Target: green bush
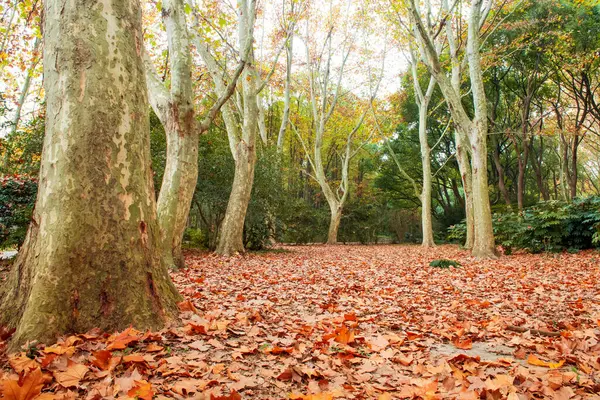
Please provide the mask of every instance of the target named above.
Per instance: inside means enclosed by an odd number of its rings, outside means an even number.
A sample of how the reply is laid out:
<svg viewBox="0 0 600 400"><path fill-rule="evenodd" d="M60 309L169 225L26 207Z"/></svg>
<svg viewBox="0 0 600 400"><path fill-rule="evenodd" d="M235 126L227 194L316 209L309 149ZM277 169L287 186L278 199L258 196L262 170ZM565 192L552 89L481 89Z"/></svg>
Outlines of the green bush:
<svg viewBox="0 0 600 400"><path fill-rule="evenodd" d="M20 247L24 241L34 208L37 191L37 180L26 176L18 176L6 176L0 177L0 248Z"/></svg>
<svg viewBox="0 0 600 400"><path fill-rule="evenodd" d="M188 248L203 249L207 249L207 237L201 229L195 228L187 228L184 233L183 242L184 246Z"/></svg>
<svg viewBox="0 0 600 400"><path fill-rule="evenodd" d="M578 250L592 248L600 244L600 197L595 196L581 199L577 199L570 203L558 201L541 202L531 207L526 208L520 213L515 212L495 213L493 217L493 225L496 242L504 248L505 254L509 254L514 250L521 249L532 253L547 252L555 252L567 250L573 252ZM466 239L466 226L464 222L451 226L448 230L448 240L462 242Z"/></svg>
<svg viewBox="0 0 600 400"><path fill-rule="evenodd" d="M327 208L316 208L302 199L291 199L285 206L285 210L279 215L281 224L278 228L279 236L279 240L285 243L296 243L300 244L309 243L322 242L326 240L329 220L329 213Z"/></svg>

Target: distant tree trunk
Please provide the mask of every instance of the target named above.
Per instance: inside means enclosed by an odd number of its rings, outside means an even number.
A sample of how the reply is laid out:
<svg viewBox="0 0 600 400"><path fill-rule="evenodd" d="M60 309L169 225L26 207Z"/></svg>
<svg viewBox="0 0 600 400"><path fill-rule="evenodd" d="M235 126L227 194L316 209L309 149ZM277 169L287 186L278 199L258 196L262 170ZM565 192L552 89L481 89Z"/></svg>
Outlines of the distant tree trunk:
<svg viewBox="0 0 600 400"><path fill-rule="evenodd" d="M254 133L247 132L252 136L247 144L243 139L236 144L235 170L232 190L229 199L225 216L220 229L220 234L218 244L216 250L217 254L230 256L236 253L240 253L244 252L243 236L244 224L248 206L251 198L254 176L256 156L255 144L256 128L247 126L243 129L253 130ZM253 107L249 103L248 107Z"/></svg>
<svg viewBox="0 0 600 400"><path fill-rule="evenodd" d="M459 167L464 194L466 233L466 239L464 244L464 248L469 249L473 248L474 234L473 194L472 185L472 177L471 168L468 157L467 151L464 147L463 141L457 132L455 135L455 140L457 148L457 155L456 156Z"/></svg>
<svg viewBox="0 0 600 400"><path fill-rule="evenodd" d="M240 119L242 122L241 133L238 128L239 124L235 119L231 107L227 108L223 114L227 127L229 142L235 164L234 179L225 216L221 227L216 253L227 256L244 252L243 235L244 224L253 186L256 157L256 138L259 127L259 105L257 100L259 95L258 82L259 77L253 65L253 57L250 53L249 65L244 69L241 78L242 94L243 102ZM255 17L256 1L239 0L240 15L239 20L238 38L241 49L253 40L253 28Z"/></svg>
<svg viewBox="0 0 600 400"><path fill-rule="evenodd" d="M338 233L342 215L342 207L339 203L334 201L334 202L329 203L330 211L330 222L328 231L328 235L327 244L336 244L337 242Z"/></svg>
<svg viewBox="0 0 600 400"><path fill-rule="evenodd" d="M431 150L428 141L428 136L427 123L430 100L436 85L435 77L430 76L428 87L424 93L422 89L419 80L417 65L418 59L411 47L411 68L415 93L415 97L419 112L419 137L422 165L422 172L423 182L420 195L421 207L422 247L432 247L436 245L433 236L431 201L432 191Z"/></svg>
<svg viewBox="0 0 600 400"><path fill-rule="evenodd" d="M498 140L492 135L493 155L493 159L496 170L498 174L498 186L501 194L506 205L510 207L511 203L510 197L505 183L505 174L504 169L501 162L500 155L500 150L498 146Z"/></svg>
<svg viewBox="0 0 600 400"><path fill-rule="evenodd" d="M27 98L29 91L31 83L31 79L40 58L37 53L38 53L41 42L40 38L36 36L34 43L32 59L30 66L27 71L24 83L20 93L18 101L17 108L13 117L11 127L11 134L13 134L17 131L19 123L21 119L22 108Z"/></svg>
<svg viewBox="0 0 600 400"><path fill-rule="evenodd" d="M26 341L53 342L58 335L85 331L95 328L111 331L133 326L139 329L158 329L177 315L176 303L180 298L160 257L159 236L150 164L148 105L140 47L142 42L141 11L139 1L109 0L91 5L85 0L64 1L48 0L45 4L44 34L45 38L44 63L47 118L37 200L32 222L25 241L7 282L0 292L0 323L17 328L11 343L13 350Z"/></svg>
<svg viewBox="0 0 600 400"><path fill-rule="evenodd" d="M293 50L293 34L291 34L286 48L286 76L284 92L284 110L277 140L277 152L281 154L283 150L283 148L287 126L289 122L290 106L291 78L292 72ZM295 1L291 1L291 10L293 14Z"/></svg>

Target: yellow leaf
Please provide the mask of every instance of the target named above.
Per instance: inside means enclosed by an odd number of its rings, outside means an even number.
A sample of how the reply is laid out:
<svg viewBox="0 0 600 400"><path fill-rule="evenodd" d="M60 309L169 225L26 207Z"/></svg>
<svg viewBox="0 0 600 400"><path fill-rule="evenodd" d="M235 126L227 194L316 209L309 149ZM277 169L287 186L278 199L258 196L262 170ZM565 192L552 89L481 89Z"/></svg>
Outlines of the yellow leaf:
<svg viewBox="0 0 600 400"><path fill-rule="evenodd" d="M539 359L539 358L532 354L530 354L527 360L528 364L538 366L547 367L552 369L556 369L561 367L564 364L565 360L561 360L561 361L555 363L551 362L547 362Z"/></svg>

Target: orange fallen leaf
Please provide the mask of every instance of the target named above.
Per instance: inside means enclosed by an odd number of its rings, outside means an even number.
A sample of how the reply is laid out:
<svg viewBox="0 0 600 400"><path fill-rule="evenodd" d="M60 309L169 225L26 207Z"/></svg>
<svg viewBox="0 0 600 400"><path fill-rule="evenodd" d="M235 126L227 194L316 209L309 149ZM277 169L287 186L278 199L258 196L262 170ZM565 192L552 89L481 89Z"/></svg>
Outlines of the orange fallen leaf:
<svg viewBox="0 0 600 400"><path fill-rule="evenodd" d="M334 339L337 342L342 344L346 344L346 345L351 343L354 342L355 338L353 330L349 330L345 325L343 325L337 334Z"/></svg>
<svg viewBox="0 0 600 400"><path fill-rule="evenodd" d="M146 347L145 351L148 352L152 353L153 352L159 352L163 350L164 348L165 347L152 343L151 343Z"/></svg>
<svg viewBox="0 0 600 400"><path fill-rule="evenodd" d="M124 363L142 363L147 362L141 354L130 354L132 355L123 356L123 359L122 359Z"/></svg>
<svg viewBox="0 0 600 400"><path fill-rule="evenodd" d="M198 313L198 311L197 309L190 300L188 300L178 303L178 306L179 310L183 312L188 311L196 313Z"/></svg>
<svg viewBox="0 0 600 400"><path fill-rule="evenodd" d="M151 383L150 383L145 380L136 381L138 380L134 381L134 385L127 393L129 397L145 400L152 400L154 394Z"/></svg>
<svg viewBox="0 0 600 400"><path fill-rule="evenodd" d="M565 360L561 360L561 361L555 363L551 362L547 362L539 359L539 358L532 354L530 354L527 359L528 364L538 366L547 367L552 369L556 369L561 367L565 362Z"/></svg>
<svg viewBox="0 0 600 400"><path fill-rule="evenodd" d="M9 363L11 367L16 371L14 372L20 373L23 371L28 371L37 368L39 365L37 361L28 357L24 353L18 354L20 355L9 356Z"/></svg>
<svg viewBox="0 0 600 400"><path fill-rule="evenodd" d="M314 394L309 394L305 395L296 393L291 393L289 396L290 399L309 400L333 400L334 396L332 393L324 392L320 393Z"/></svg>
<svg viewBox="0 0 600 400"><path fill-rule="evenodd" d="M240 394L235 390L232 390L230 394L225 396L215 396L212 394L211 393L210 399L213 400L241 400L242 398Z"/></svg>
<svg viewBox="0 0 600 400"><path fill-rule="evenodd" d="M91 359L91 363L95 366L103 370L105 370L109 369L109 364L112 357L112 353L110 351L106 350L101 350L93 353L93 357Z"/></svg>
<svg viewBox="0 0 600 400"><path fill-rule="evenodd" d="M140 332L130 327L120 333L113 335L108 339L109 345L107 346L107 350L117 350L124 349L133 342L137 342L140 338Z"/></svg>
<svg viewBox="0 0 600 400"><path fill-rule="evenodd" d="M457 338L452 341L452 342L456 348L466 350L472 349L473 345L472 346L472 341L470 338L462 339L457 337Z"/></svg>
<svg viewBox="0 0 600 400"><path fill-rule="evenodd" d="M33 399L39 395L44 385L44 378L40 368L36 368L28 372L26 372L17 380L8 380L0 381L0 387L3 387L3 399L8 400L29 400Z"/></svg>
<svg viewBox="0 0 600 400"><path fill-rule="evenodd" d="M69 363L66 371L63 372L59 371L55 371L53 374L57 382L62 386L66 388L78 386L85 376L89 369L88 367L82 364L79 364L69 360Z"/></svg>

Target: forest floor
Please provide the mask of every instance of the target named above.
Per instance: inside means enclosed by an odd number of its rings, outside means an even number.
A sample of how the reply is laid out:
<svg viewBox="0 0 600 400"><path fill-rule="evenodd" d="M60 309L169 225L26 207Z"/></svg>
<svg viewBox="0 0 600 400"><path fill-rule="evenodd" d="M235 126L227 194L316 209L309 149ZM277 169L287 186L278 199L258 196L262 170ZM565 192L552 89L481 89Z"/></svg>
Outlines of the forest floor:
<svg viewBox="0 0 600 400"><path fill-rule="evenodd" d="M95 332L66 339L59 344L29 352L33 360L22 353L0 359L5 366L0 375L6 398L30 399L34 397L8 397L8 391L38 393L43 389L42 399L80 398L97 399L105 398L288 399L374 399L409 398L436 399L599 399L600 387L600 253L593 251L571 254L512 255L493 260L475 260L456 246L447 245L425 250L418 246L339 246L299 246L229 258L194 252L187 254L188 268L172 273L173 279L187 301L180 303L182 323L157 333L144 333L130 329L110 336ZM442 258L458 260L461 267L445 269L429 267L429 261Z"/></svg>

